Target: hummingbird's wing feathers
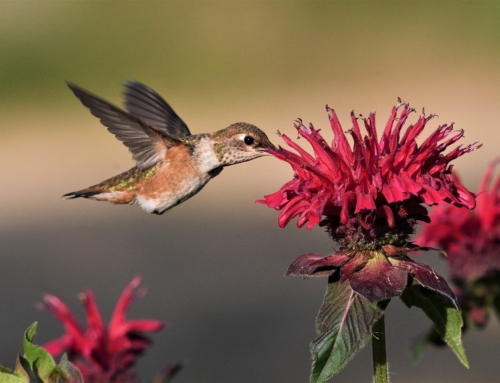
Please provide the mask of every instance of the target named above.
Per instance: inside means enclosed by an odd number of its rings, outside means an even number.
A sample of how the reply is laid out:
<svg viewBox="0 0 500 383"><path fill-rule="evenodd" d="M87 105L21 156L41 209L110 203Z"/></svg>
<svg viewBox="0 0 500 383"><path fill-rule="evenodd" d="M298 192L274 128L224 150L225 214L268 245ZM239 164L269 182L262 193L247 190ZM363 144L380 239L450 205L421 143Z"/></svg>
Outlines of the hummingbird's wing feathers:
<svg viewBox="0 0 500 383"><path fill-rule="evenodd" d="M181 144L181 141L169 136L162 130L139 118L137 118L73 84L68 83L69 87L85 106L88 107L93 115L99 118L102 124L121 141L128 147L139 169L146 169L163 159L168 148Z"/></svg>
<svg viewBox="0 0 500 383"><path fill-rule="evenodd" d="M134 80L125 82L124 88L125 107L131 114L144 120L164 131L168 135L176 138L180 138L191 135L190 131L184 122L175 112L162 97L150 88L143 84Z"/></svg>

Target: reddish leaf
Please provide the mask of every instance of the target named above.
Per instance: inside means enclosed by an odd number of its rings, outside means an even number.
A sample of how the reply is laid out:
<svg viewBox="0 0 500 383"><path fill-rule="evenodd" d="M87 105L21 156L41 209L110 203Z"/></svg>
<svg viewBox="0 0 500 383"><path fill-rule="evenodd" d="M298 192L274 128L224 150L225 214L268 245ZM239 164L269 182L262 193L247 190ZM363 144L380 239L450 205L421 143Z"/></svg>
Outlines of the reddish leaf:
<svg viewBox="0 0 500 383"><path fill-rule="evenodd" d="M386 256L377 252L373 259L370 259L366 265L359 271L354 273L350 279L352 289L366 298L373 303L375 303L401 295L406 287L408 274L407 270L393 266L388 262Z"/></svg>

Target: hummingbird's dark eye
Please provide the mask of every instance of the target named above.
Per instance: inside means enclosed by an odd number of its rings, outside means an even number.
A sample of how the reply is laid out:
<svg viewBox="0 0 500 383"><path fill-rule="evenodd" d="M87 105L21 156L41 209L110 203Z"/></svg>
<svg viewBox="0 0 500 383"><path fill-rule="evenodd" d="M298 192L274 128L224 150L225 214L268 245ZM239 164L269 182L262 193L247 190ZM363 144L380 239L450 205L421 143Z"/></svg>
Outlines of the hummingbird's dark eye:
<svg viewBox="0 0 500 383"><path fill-rule="evenodd" d="M245 136L244 139L244 143L249 146L253 144L254 142L254 138L250 136Z"/></svg>

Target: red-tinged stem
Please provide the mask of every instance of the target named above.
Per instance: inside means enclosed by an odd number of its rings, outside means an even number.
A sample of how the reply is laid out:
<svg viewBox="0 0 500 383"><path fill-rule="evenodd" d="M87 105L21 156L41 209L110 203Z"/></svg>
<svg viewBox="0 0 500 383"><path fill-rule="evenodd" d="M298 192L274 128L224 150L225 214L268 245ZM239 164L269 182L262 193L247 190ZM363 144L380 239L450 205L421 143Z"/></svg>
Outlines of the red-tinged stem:
<svg viewBox="0 0 500 383"><path fill-rule="evenodd" d="M384 315L373 325L372 332L373 330L372 341L372 348L374 371L374 383L388 383L388 373L386 353L385 328L385 319Z"/></svg>

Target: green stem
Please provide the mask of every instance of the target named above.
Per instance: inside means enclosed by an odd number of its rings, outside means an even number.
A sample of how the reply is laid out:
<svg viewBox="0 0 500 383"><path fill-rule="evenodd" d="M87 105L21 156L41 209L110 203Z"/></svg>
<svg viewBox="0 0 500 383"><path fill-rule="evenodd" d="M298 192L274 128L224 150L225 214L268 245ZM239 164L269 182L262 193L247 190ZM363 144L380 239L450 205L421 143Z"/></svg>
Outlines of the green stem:
<svg viewBox="0 0 500 383"><path fill-rule="evenodd" d="M385 319L384 314L373 326L372 344L374 372L374 383L388 383L388 374L386 353L385 330Z"/></svg>

